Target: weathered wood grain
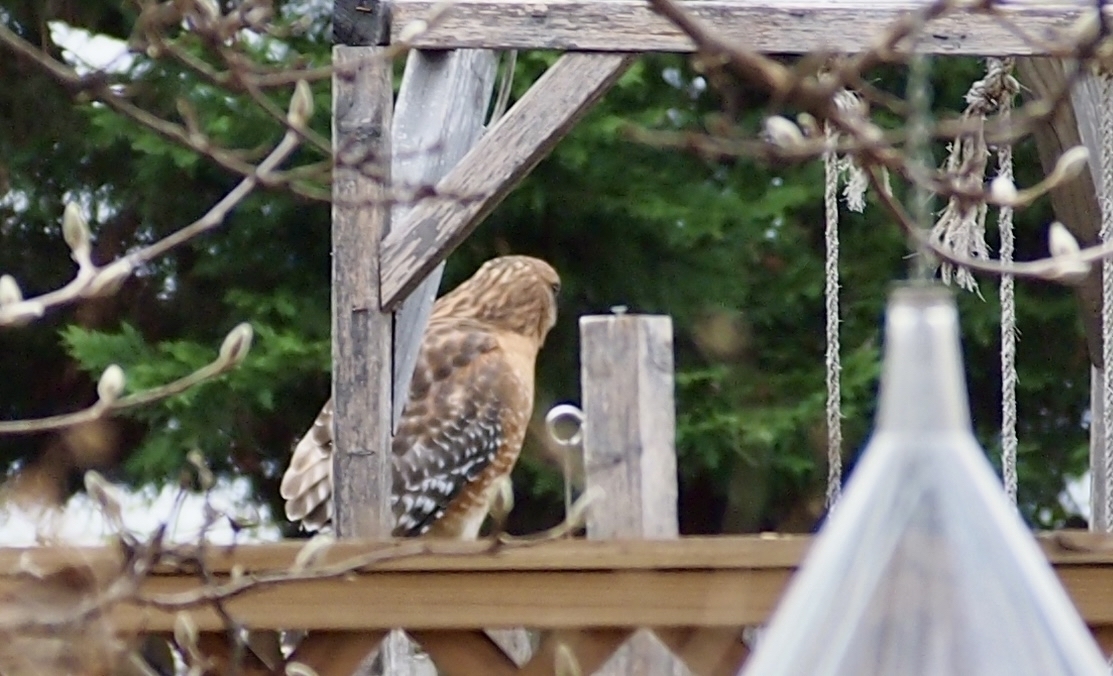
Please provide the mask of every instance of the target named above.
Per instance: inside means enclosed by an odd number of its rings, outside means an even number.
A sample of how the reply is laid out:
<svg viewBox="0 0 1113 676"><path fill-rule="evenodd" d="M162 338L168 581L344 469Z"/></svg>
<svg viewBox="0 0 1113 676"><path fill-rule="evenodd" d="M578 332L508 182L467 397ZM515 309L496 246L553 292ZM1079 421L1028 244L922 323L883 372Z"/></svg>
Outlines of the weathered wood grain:
<svg viewBox="0 0 1113 676"><path fill-rule="evenodd" d="M678 532L673 351L672 322L668 316L609 315L581 317L581 381L584 416L583 440L586 489L601 489L602 498L593 503L587 519L587 534L590 539L640 538L677 538ZM636 673L682 674L687 671L651 632L639 631L614 655L598 673L617 676Z"/></svg>
<svg viewBox="0 0 1113 676"><path fill-rule="evenodd" d="M689 52L695 49L690 39L646 3L637 0L455 0L430 28L416 37L412 45L422 48L557 49L563 50L637 52ZM684 9L716 29L720 36L756 51L770 53L803 53L824 48L839 53L856 53L872 47L877 36L902 14L925 3L908 0L689 0L683 3ZM999 20L985 14L953 13L930 23L916 49L943 55L1018 55L1039 54L1041 48L1022 39ZM1028 3L995 3L1000 13L1027 34L1050 43L1079 16L1083 2L1032 2ZM396 32L411 22L429 17L438 0L399 0L393 4L393 23Z"/></svg>
<svg viewBox="0 0 1113 676"><path fill-rule="evenodd" d="M1100 171L1101 141L1098 126L1100 111L1100 96L1096 80L1087 76L1075 85L1068 102L1059 108L1052 119L1035 127L1033 133L1044 172L1049 173L1063 151L1082 144L1090 151L1090 167L1074 178L1060 183L1049 192L1056 218L1065 225L1083 247L1100 243L1101 212L1098 197L1102 188L1102 179ZM1091 381L1090 466L1092 470L1090 528L1105 531L1113 516L1107 513L1103 475L1106 454L1112 451L1104 447L1103 401L1102 272L1102 265L1094 265L1089 274L1075 289L1091 365ZM1031 57L1017 60L1018 77L1033 98L1048 98L1060 91L1067 80L1064 63L1057 58Z"/></svg>
<svg viewBox="0 0 1113 676"><path fill-rule="evenodd" d="M453 198L426 201L415 207L404 223L398 223L383 243L381 269L382 281L382 300L385 307L394 308L446 257L553 147L625 71L634 57L621 54L572 54L564 54L505 115L487 131L483 137L436 187L438 191Z"/></svg>
<svg viewBox="0 0 1113 676"><path fill-rule="evenodd" d="M1071 101L1059 108L1052 119L1033 128L1033 135L1044 172L1049 173L1063 152L1084 143L1091 153L1091 161L1097 163L1099 155L1094 154L1100 147L1096 126L1096 109L1092 84L1087 77L1072 93ZM1087 169L1072 179L1060 183L1049 193L1056 218L1066 226L1083 247L1098 244L1101 218L1095 187L1101 176ZM1099 367L1102 363L1101 332L1101 266L1094 266L1092 272L1075 290L1092 364ZM1040 57L1017 59L1017 77L1026 88L1025 95L1033 99L1052 97L1065 85L1066 77L1062 60Z"/></svg>
<svg viewBox="0 0 1113 676"><path fill-rule="evenodd" d="M332 220L333 259L332 268L333 355L334 523L340 536L390 537L393 519L390 502L392 476L389 455L391 390L391 314L380 309L378 265L381 239L388 225L387 187L390 167L390 135L393 94L390 59L378 58L384 48L336 46L332 57L337 66L356 65L352 76L334 75L334 202Z"/></svg>
<svg viewBox="0 0 1113 676"><path fill-rule="evenodd" d="M381 0L334 0L333 9L333 40L335 44L351 46L379 46L387 44L389 36L390 21L388 17L390 6Z"/></svg>
<svg viewBox="0 0 1113 676"><path fill-rule="evenodd" d="M562 540L481 553L482 543L438 542L434 553L394 559L374 570L328 580L287 582L244 593L228 606L234 617L257 629L380 630L401 626L419 629L478 629L491 626L581 627L737 627L764 623L812 540L808 537L718 536L672 540L622 541ZM1078 531L1044 534L1037 538L1083 618L1092 627L1113 626L1113 537ZM110 548L0 548L0 610L22 596L44 573L69 566L91 566L101 579L119 566L121 551ZM225 573L241 564L246 575L288 569L304 543L292 542L210 549L211 569ZM173 631L175 612L128 605L116 608L110 615L121 631ZM197 589L199 582L195 573L155 571L142 582L143 595ZM333 562L380 549L396 549L413 543L355 540L339 542L326 552L322 562ZM216 613L197 607L190 612L204 632L225 629Z"/></svg>
<svg viewBox="0 0 1113 676"><path fill-rule="evenodd" d="M676 538L678 533L672 321L668 316L612 315L580 318L581 344L581 386L583 390L585 485L602 489L604 497L589 510L587 525L589 539L639 538Z"/></svg>
<svg viewBox="0 0 1113 676"><path fill-rule="evenodd" d="M393 191L401 196L437 183L465 154L481 135L492 92L497 66L495 53L483 50L459 50L448 52L410 51L395 108L392 143L393 147L392 170ZM395 316L394 355L393 421L396 426L403 409L422 337L442 275L443 262L425 278L402 304ZM391 223L403 223L415 205L412 201L402 200L392 208Z"/></svg>

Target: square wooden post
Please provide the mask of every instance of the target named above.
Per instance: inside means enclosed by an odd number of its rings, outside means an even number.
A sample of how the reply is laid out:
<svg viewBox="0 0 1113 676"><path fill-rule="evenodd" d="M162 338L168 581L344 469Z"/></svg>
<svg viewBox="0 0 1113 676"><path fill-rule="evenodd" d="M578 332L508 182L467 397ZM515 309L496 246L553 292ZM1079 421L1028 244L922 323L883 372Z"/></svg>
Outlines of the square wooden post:
<svg viewBox="0 0 1113 676"><path fill-rule="evenodd" d="M334 15L334 36L337 44L333 49L333 145L334 149L332 234L333 436L333 526L338 537L390 538L393 526L391 503L392 471L390 456L392 385L392 314L381 307L379 266L381 242L389 230L390 212L391 133L393 104L392 60L385 46L389 31L388 6L376 1L366 8L348 0L337 0ZM370 654L381 635L353 635L351 652ZM391 665L396 650L387 641L381 649L384 665Z"/></svg>
<svg viewBox="0 0 1113 676"><path fill-rule="evenodd" d="M379 289L379 250L389 224L390 133L393 101L391 64L384 47L335 45L332 59L338 70L333 81L334 115L333 251L332 266L333 360L334 526L339 537L389 538L392 530L390 441L391 409L392 315L381 308Z"/></svg>
<svg viewBox="0 0 1113 676"><path fill-rule="evenodd" d="M580 318L582 399L584 414L583 446L586 488L602 488L602 497L592 504L587 521L587 534L589 539L670 539L678 537L673 348L673 333L671 317L617 314L610 316L587 316ZM688 671L655 637L643 631L635 634L597 673L618 676L641 674L682 674Z"/></svg>

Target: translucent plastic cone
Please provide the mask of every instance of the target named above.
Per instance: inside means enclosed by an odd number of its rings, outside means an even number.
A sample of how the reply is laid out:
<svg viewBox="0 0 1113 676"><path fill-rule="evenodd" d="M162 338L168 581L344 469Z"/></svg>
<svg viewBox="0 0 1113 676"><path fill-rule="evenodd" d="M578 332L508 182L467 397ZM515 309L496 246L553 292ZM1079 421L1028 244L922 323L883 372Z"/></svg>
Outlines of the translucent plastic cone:
<svg viewBox="0 0 1113 676"><path fill-rule="evenodd" d="M887 312L885 356L876 429L844 493L788 589L743 673L747 676L964 676L1105 676L1108 672L1100 653L1043 554L1008 499L972 433L959 344L957 314L951 292L938 286L899 288L891 295Z"/></svg>

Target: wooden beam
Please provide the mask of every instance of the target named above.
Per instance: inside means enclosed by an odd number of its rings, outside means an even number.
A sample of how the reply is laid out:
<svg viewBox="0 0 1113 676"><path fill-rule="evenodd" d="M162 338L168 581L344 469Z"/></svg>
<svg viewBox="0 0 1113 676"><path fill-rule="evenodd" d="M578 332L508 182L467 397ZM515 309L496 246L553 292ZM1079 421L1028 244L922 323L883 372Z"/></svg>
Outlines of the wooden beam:
<svg viewBox="0 0 1113 676"><path fill-rule="evenodd" d="M581 335L581 380L584 421L583 441L586 490L599 489L601 494L588 513L587 534L589 539L642 538L678 538L677 469L675 446L675 421L672 320L667 316L611 315L582 317L579 322ZM601 674L617 676L634 673L671 674L686 671L675 657L649 631L640 631L608 661Z"/></svg>
<svg viewBox="0 0 1113 676"><path fill-rule="evenodd" d="M622 54L564 54L484 136L436 187L438 192L453 197L426 201L415 207L404 223L397 224L384 241L380 271L382 278L382 300L384 307L395 308L478 224L551 149L626 70L634 57Z"/></svg>
<svg viewBox="0 0 1113 676"><path fill-rule="evenodd" d="M332 59L337 66L355 66L351 77L338 70L333 82L334 113L333 254L333 354L334 524L340 536L390 537L393 521L390 501L392 474L389 452L391 396L391 314L380 309L378 264L381 240L389 221L388 193L391 115L393 96L391 62L384 48L335 46Z"/></svg>
<svg viewBox="0 0 1113 676"><path fill-rule="evenodd" d="M482 50L460 50L449 52L425 52L416 50L409 53L396 105L392 137L393 149L392 169L393 191L404 194L436 184L473 146L482 133L497 69L497 61L494 52ZM422 338L443 272L443 263L435 268L402 304L395 317L394 350L393 425L397 425L404 406ZM392 208L391 223L403 223L415 205L409 201L401 201Z"/></svg>
<svg viewBox="0 0 1113 676"><path fill-rule="evenodd" d="M1037 125L1033 131L1044 173L1050 173L1061 153L1082 144L1090 151L1090 167L1074 178L1060 183L1050 193L1056 219L1063 223L1083 247L1100 243L1101 212L1098 197L1102 188L1100 170L1101 144L1098 122L1100 114L1100 92L1095 78L1086 76L1075 86L1069 99L1048 122ZM1102 265L1094 265L1089 274L1075 289L1091 364L1091 419L1090 434L1091 500L1091 528L1106 532L1113 521L1113 515L1107 514L1103 470L1107 451L1104 447L1103 396L1104 386L1102 336ZM1017 60L1018 79L1025 85L1029 98L1052 98L1068 82L1064 64L1060 59L1032 57Z"/></svg>
<svg viewBox="0 0 1113 676"><path fill-rule="evenodd" d="M416 629L477 629L493 626L653 628L712 627L733 628L764 623L812 540L808 537L723 536L672 540L622 541L561 540L482 552L489 543L438 542L433 553L407 556L378 564L374 570L325 580L289 582L257 588L230 601L226 608L239 620L256 629L384 630L400 626ZM1113 626L1113 537L1071 530L1037 538L1086 623L1092 627ZM104 582L120 567L121 552L108 548L0 548L0 626L25 615L20 602L52 571L88 566ZM211 569L223 576L238 564L248 576L289 569L304 543L287 542L210 550ZM116 607L109 615L120 631L173 631L175 611L128 604ZM155 571L141 582L144 597L199 589L196 573ZM413 542L340 541L324 553L322 563L334 563L380 550L404 552ZM221 617L197 604L190 613L202 631L224 631ZM78 604L89 597L78 593L67 598ZM64 608L51 606L50 612L64 613Z"/></svg>
<svg viewBox="0 0 1113 676"><path fill-rule="evenodd" d="M1098 166L1100 144L1096 126L1096 97L1091 79L1086 77L1067 102L1059 107L1051 119L1034 127L1033 132L1041 164L1045 172L1049 174L1064 151L1084 144L1091 153L1092 166ZM1082 246L1098 245L1101 217L1096 188L1100 175L1087 168L1074 178L1059 183L1049 192L1056 219L1063 223ZM1102 360L1101 325L1101 265L1096 265L1086 279L1075 288L1091 363L1100 368ZM1027 99L1052 98L1066 84L1066 74L1062 60L1042 57L1017 59L1017 73Z"/></svg>
<svg viewBox="0 0 1113 676"><path fill-rule="evenodd" d="M456 0L445 8L436 0L399 0L393 4L395 33L411 22L428 18L436 8L446 10L410 43L419 48L554 49L572 51L659 52L692 52L695 46L688 37L641 0ZM905 13L926 3L908 0L686 0L684 9L714 28L724 38L758 52L795 54L824 49L839 53L861 52L873 46L877 36ZM946 55L1019 55L1040 54L1040 47L1023 40L1006 22L987 15L965 11L952 13L930 23L916 47L923 52ZM1048 42L1080 16L1084 3L1053 2L995 3L993 9L1024 33Z"/></svg>

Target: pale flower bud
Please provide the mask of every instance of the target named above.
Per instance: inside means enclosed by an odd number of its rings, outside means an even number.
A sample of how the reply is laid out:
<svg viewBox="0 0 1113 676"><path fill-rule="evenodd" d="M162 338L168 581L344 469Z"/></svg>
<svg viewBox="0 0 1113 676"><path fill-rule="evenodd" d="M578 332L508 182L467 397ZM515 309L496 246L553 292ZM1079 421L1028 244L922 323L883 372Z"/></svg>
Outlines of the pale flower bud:
<svg viewBox="0 0 1113 676"><path fill-rule="evenodd" d="M90 254L90 233L87 222L76 203L70 202L65 207L62 226L64 239L71 250L75 259L80 263L87 262Z"/></svg>
<svg viewBox="0 0 1113 676"><path fill-rule="evenodd" d="M1049 251L1053 257L1068 256L1076 255L1080 253L1080 247L1077 241L1064 225L1056 221L1051 224L1049 228Z"/></svg>
<svg viewBox="0 0 1113 676"><path fill-rule="evenodd" d="M1052 172L1052 177L1056 183L1074 178L1080 174L1082 170L1086 168L1089 158L1089 151L1083 146L1075 146L1062 154L1058 160Z"/></svg>
<svg viewBox="0 0 1113 676"><path fill-rule="evenodd" d="M318 673L310 666L300 662L295 661L287 663L285 670L286 676L318 676Z"/></svg>
<svg viewBox="0 0 1113 676"><path fill-rule="evenodd" d="M1050 225L1048 238L1050 254L1055 262L1055 270L1051 278L1070 284L1077 284L1087 277L1091 269L1090 264L1079 259L1080 248L1077 241L1064 225L1058 222L1054 222Z"/></svg>
<svg viewBox="0 0 1113 676"><path fill-rule="evenodd" d="M123 392L126 380L125 374L121 367L115 364L111 364L105 370L99 380L97 386L97 393L101 402L105 404L110 404L118 399Z"/></svg>
<svg viewBox="0 0 1113 676"><path fill-rule="evenodd" d="M100 269L92 279L84 295L91 297L106 296L116 292L127 278L134 272L134 265L126 258L121 258L107 266Z"/></svg>
<svg viewBox="0 0 1113 676"><path fill-rule="evenodd" d="M249 323L244 322L238 325L231 330L222 343L219 353L219 360L225 364L234 365L240 363L246 356L250 349L253 337L253 329Z"/></svg>
<svg viewBox="0 0 1113 676"><path fill-rule="evenodd" d="M294 573L304 571L319 561L321 558L335 542L335 537L329 533L319 533L308 540L299 551L291 567L290 571Z"/></svg>
<svg viewBox="0 0 1113 676"><path fill-rule="evenodd" d="M399 32L398 37L398 41L402 43L406 43L412 40L428 30L428 22L422 19L419 19L408 22Z"/></svg>
<svg viewBox="0 0 1113 676"><path fill-rule="evenodd" d="M993 179L990 185L990 196L995 203L1010 206L1014 205L1019 198L1019 193L1015 185L1007 176L1000 175Z"/></svg>
<svg viewBox="0 0 1113 676"><path fill-rule="evenodd" d="M299 80L296 85L293 96L291 98L287 118L290 125L294 127L303 127L308 121L313 114L314 106L312 92L308 83L304 80Z"/></svg>
<svg viewBox="0 0 1113 676"><path fill-rule="evenodd" d="M795 123L782 116L771 116L765 119L764 128L767 135L773 144L786 149L796 147L803 143L805 139L803 133Z"/></svg>
<svg viewBox="0 0 1113 676"><path fill-rule="evenodd" d="M554 657L554 674L557 676L582 676L582 669L573 651L564 643L558 643Z"/></svg>
<svg viewBox="0 0 1113 676"><path fill-rule="evenodd" d="M23 298L21 290L15 279L10 275L6 274L0 277L0 306L9 305L20 302Z"/></svg>
<svg viewBox="0 0 1113 676"><path fill-rule="evenodd" d="M174 629L174 635L175 643L181 648L187 650L192 648L196 648L199 637L199 631L197 625L188 612L184 611L179 611L175 618Z"/></svg>
<svg viewBox="0 0 1113 676"><path fill-rule="evenodd" d="M1097 38L1101 29L1101 19L1099 10L1091 7L1083 10L1076 21L1070 28L1068 32L1072 37L1071 42L1075 44L1090 42Z"/></svg>

